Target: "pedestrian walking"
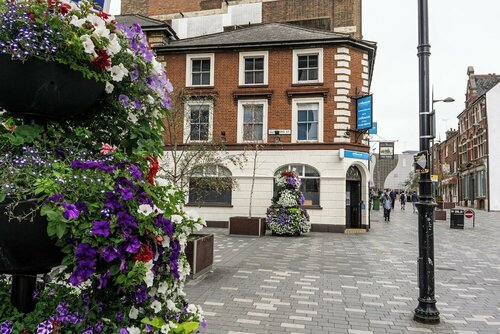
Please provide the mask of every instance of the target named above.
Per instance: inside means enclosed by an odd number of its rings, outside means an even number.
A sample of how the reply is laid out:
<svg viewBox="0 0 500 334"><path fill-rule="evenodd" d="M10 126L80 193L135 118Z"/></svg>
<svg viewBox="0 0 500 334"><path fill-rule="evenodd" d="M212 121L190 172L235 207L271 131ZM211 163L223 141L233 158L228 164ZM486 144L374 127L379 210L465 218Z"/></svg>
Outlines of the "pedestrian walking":
<svg viewBox="0 0 500 334"><path fill-rule="evenodd" d="M418 196L416 192L417 191L413 191L411 199L412 201L413 209L413 213L416 213L417 211L416 204L418 201Z"/></svg>
<svg viewBox="0 0 500 334"><path fill-rule="evenodd" d="M406 200L406 196L404 192L402 192L400 196L400 198L401 210L404 211L405 209Z"/></svg>
<svg viewBox="0 0 500 334"><path fill-rule="evenodd" d="M391 200L391 209L394 209L394 206L396 198L396 192L393 190L392 189L389 195L389 196Z"/></svg>
<svg viewBox="0 0 500 334"><path fill-rule="evenodd" d="M384 215L385 221L390 221L390 213L393 206L393 202L388 194L386 193L384 196L383 203L384 211Z"/></svg>

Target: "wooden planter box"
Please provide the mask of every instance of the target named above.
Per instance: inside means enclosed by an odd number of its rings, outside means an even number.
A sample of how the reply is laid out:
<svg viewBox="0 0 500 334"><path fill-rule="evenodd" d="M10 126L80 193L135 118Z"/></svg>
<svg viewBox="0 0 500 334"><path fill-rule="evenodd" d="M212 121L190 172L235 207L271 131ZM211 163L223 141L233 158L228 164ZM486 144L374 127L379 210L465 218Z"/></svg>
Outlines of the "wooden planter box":
<svg viewBox="0 0 500 334"><path fill-rule="evenodd" d="M443 210L435 210L434 214L435 220L442 220L446 221L446 215L447 211Z"/></svg>
<svg viewBox="0 0 500 334"><path fill-rule="evenodd" d="M446 209L451 209L455 208L455 203L453 202L444 202L443 204L443 208Z"/></svg>
<svg viewBox="0 0 500 334"><path fill-rule="evenodd" d="M191 235L190 238L195 238L188 240L185 250L186 256L191 268L190 278L195 278L211 270L213 264L214 254L214 234L200 234L196 235Z"/></svg>
<svg viewBox="0 0 500 334"><path fill-rule="evenodd" d="M266 231L266 227L265 218L258 218L254 217L250 218L246 217L230 217L229 222L229 235L243 235L256 236L260 237L265 235Z"/></svg>

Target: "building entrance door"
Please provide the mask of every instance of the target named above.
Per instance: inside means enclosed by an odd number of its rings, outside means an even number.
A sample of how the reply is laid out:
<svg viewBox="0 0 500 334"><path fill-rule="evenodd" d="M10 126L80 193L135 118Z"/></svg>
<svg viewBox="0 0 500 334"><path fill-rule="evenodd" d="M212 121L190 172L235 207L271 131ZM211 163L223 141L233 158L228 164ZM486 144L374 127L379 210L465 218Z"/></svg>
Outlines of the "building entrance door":
<svg viewBox="0 0 500 334"><path fill-rule="evenodd" d="M346 176L346 228L361 228L361 214L360 210L361 196L361 175L357 167L351 166L348 170Z"/></svg>

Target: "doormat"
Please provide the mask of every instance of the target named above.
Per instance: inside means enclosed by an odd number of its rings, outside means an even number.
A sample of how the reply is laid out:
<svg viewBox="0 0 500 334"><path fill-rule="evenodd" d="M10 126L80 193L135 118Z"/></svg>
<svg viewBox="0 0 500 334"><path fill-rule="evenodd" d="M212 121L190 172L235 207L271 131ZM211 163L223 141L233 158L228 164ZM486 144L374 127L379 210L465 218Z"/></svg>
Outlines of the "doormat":
<svg viewBox="0 0 500 334"><path fill-rule="evenodd" d="M365 233L367 232L366 229L356 228L346 228L344 233L346 234L350 234Z"/></svg>

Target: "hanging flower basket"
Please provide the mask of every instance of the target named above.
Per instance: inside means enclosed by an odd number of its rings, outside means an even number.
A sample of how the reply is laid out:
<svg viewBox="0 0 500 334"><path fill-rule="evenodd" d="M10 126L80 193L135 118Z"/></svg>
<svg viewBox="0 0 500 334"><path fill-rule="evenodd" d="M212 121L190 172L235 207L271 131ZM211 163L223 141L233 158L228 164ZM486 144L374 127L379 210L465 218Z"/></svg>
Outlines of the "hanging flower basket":
<svg viewBox="0 0 500 334"><path fill-rule="evenodd" d="M31 58L24 62L11 59L10 55L0 55L0 92L0 106L12 114L18 116L31 115L43 118L62 118L82 113L89 110L103 94L105 85L94 80L83 78L81 73L72 70L67 66L52 61L48 62L37 58Z"/></svg>
<svg viewBox="0 0 500 334"><path fill-rule="evenodd" d="M55 246L56 240L47 236L47 221L46 217L40 216L38 210L36 210L37 200L29 200L16 203L12 213L17 217L9 217L7 213L10 209L7 207L13 203L0 203L0 272L5 273L19 275L29 275L49 272L51 268L60 264L63 256L59 248ZM26 217L20 221L16 219L22 216Z"/></svg>

